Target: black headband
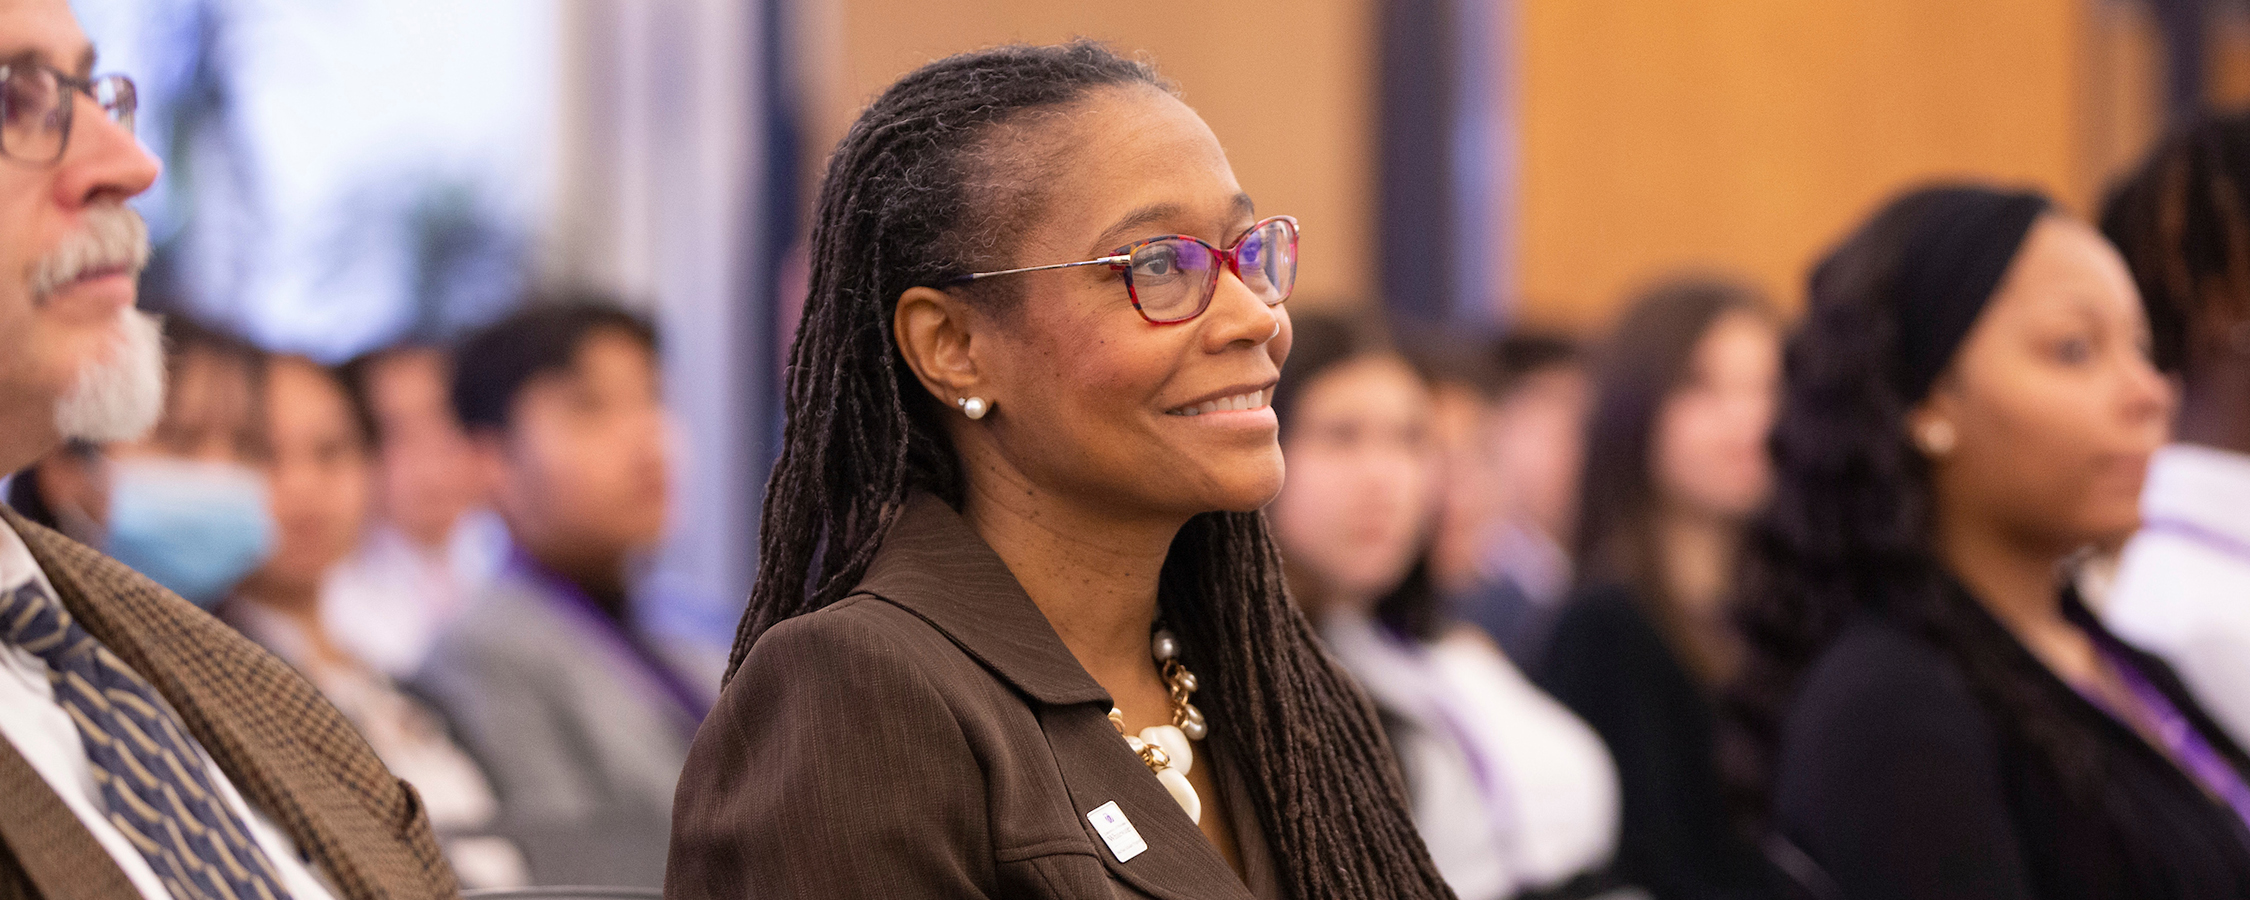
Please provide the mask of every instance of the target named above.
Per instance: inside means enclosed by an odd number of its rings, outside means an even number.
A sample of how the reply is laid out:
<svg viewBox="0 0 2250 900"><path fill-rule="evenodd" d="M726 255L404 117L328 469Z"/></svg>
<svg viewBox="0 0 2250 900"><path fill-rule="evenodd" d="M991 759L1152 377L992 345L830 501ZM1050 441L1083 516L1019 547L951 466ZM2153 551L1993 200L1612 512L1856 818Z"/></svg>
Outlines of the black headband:
<svg viewBox="0 0 2250 900"><path fill-rule="evenodd" d="M1910 402L1920 402L1942 374L1997 289L2035 221L2050 208L2049 200L2035 193L2013 193L1973 187L1944 187L1920 191L1905 201L1915 206L1896 281L1898 387Z"/></svg>

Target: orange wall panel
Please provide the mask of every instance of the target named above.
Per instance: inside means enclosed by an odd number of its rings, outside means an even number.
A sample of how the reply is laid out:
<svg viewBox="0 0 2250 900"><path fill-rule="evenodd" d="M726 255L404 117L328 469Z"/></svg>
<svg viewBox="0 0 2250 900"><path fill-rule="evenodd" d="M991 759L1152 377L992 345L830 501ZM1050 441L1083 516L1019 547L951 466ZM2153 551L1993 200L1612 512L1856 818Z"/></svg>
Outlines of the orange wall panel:
<svg viewBox="0 0 2250 900"><path fill-rule="evenodd" d="M840 0L819 11L806 40L826 58L813 64L824 77L815 118L815 158L823 158L862 106L900 75L937 57L1006 41L1055 42L1081 36L1104 40L1124 52L1143 55L1181 88L1183 99L1206 119L1228 152L1237 176L1263 213L1293 213L1303 224L1300 297L1314 304L1331 297L1365 297L1375 283L1367 240L1370 232L1376 49L1372 0L1138 0L1130 4L1057 3L1052 0Z"/></svg>
<svg viewBox="0 0 2250 900"><path fill-rule="evenodd" d="M1514 296L1523 320L1579 329L1605 322L1623 293L1654 278L1682 270L1741 272L1792 304L1808 264L1879 200L1905 185L1940 176L1975 176L2042 188L2084 210L2121 145L2137 152L2138 138L2119 138L2119 104L2146 106L2137 88L2118 98L2117 46L2095 0L1886 0L1880 4L1767 0L1659 3L1642 0L1522 0L1513 25L1520 162L1512 232L1517 281L1496 291Z"/></svg>

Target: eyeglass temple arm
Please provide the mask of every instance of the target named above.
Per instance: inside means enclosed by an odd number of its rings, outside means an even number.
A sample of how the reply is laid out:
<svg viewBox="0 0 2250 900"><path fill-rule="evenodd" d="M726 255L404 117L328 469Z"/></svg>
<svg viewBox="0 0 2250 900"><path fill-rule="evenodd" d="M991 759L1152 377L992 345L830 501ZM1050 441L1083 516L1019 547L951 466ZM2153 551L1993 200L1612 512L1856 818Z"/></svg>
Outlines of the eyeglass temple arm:
<svg viewBox="0 0 2250 900"><path fill-rule="evenodd" d="M1116 255L1085 261L1020 268L990 272L969 274L961 277L959 281L973 281L995 276L1096 265L1122 265L1130 263L1131 257L1127 255Z"/></svg>

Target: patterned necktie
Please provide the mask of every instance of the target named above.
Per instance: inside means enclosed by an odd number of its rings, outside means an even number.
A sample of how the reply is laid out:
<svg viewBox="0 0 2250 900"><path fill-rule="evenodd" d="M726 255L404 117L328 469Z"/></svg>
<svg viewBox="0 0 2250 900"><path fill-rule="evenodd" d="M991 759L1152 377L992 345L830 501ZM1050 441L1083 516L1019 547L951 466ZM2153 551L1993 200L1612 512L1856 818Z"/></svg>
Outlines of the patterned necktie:
<svg viewBox="0 0 2250 900"><path fill-rule="evenodd" d="M75 722L112 822L138 849L176 900L286 900L288 896L274 867L210 781L206 767L183 726L151 686L77 624L66 610L35 580L12 592L0 592L0 642L19 646L47 663L57 702Z"/></svg>

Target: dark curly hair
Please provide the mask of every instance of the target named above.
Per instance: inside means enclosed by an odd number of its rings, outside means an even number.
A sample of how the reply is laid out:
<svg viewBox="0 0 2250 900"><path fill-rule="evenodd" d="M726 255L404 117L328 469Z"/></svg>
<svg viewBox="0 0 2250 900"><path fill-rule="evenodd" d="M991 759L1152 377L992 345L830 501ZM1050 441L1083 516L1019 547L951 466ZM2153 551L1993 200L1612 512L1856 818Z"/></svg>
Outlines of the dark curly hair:
<svg viewBox="0 0 2250 900"><path fill-rule="evenodd" d="M829 161L815 215L809 295L788 361L783 446L765 492L757 579L731 655L729 678L762 634L784 620L824 608L855 588L911 491L926 490L959 507L964 487L958 459L940 423L938 402L914 380L890 333L894 304L908 287L948 285L964 273L1011 264L999 255L1041 207L1036 167L1057 162L1011 152L1051 114L1101 88L1123 86L1170 90L1149 66L1120 57L1100 44L1083 41L1054 46L1003 46L937 60L901 78L860 115ZM1261 512L1197 515L1175 537L1161 575L1160 606L1205 682L1206 709L1228 725L1211 736L1244 765L1249 797L1294 898L1450 897L1414 830L1387 745L1366 700L1319 648L1310 627L1285 596L1279 562ZM1002 311L1020 298L979 289L968 297Z"/></svg>
<svg viewBox="0 0 2250 900"><path fill-rule="evenodd" d="M1937 554L1929 466L1909 441L1907 417L1916 400L1905 395L1898 313L1908 249L1931 222L1947 191L1984 189L1949 186L1910 191L1885 206L1823 259L1810 276L1808 311L1787 349L1785 395L1771 443L1777 476L1769 508L1754 525L1741 578L1739 616L1749 656L1725 703L1730 721L1721 757L1745 815L1762 816L1784 715L1803 674L1854 614L1864 611L1884 616L1931 641L1956 665L2001 732L2045 759L2066 789L2081 801L2098 805L2099 748L2038 687L2039 673L2022 669L2026 655L2006 646L2013 639L1954 581Z"/></svg>

